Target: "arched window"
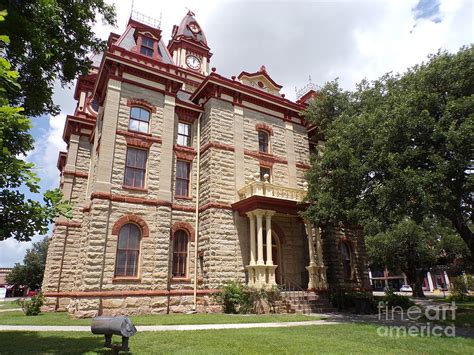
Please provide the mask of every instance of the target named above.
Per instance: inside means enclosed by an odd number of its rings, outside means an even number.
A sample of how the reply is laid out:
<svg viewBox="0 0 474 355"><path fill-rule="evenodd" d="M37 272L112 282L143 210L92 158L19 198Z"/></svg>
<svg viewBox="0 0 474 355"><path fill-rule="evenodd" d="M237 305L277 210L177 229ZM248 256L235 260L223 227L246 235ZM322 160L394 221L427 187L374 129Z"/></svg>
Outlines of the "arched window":
<svg viewBox="0 0 474 355"><path fill-rule="evenodd" d="M340 245L341 257L342 255L343 273L344 279L348 280L352 279L353 273L352 271L353 267L353 258L352 249L350 245L345 241L342 241Z"/></svg>
<svg viewBox="0 0 474 355"><path fill-rule="evenodd" d="M150 113L151 112L141 107L135 106L136 107L131 107L130 114L129 126L129 130L135 131L143 133L148 133L149 127Z"/></svg>
<svg viewBox="0 0 474 355"><path fill-rule="evenodd" d="M172 276L175 277L186 277L187 273L187 266L188 244L188 237L187 233L183 230L179 230L175 232L173 239L173 253Z"/></svg>
<svg viewBox="0 0 474 355"><path fill-rule="evenodd" d="M138 267L141 233L139 227L132 223L128 223L123 225L119 232L118 236L116 260L115 277L133 277L138 275Z"/></svg>
<svg viewBox="0 0 474 355"><path fill-rule="evenodd" d="M267 153L269 152L269 133L263 130L259 130L258 132L259 150L260 152Z"/></svg>

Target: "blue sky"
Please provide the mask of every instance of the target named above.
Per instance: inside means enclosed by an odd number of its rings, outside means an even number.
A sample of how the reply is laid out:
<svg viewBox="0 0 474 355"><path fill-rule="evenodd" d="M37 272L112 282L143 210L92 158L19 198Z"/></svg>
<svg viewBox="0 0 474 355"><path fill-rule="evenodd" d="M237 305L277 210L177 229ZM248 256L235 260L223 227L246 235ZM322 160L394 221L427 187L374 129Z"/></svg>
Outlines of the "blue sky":
<svg viewBox="0 0 474 355"><path fill-rule="evenodd" d="M166 2L152 2L145 0L135 0L135 10L159 18L162 13L162 34L167 44L173 24L178 24L189 8L193 10L205 34L214 55L211 60L211 65L216 67L218 73L226 76L237 75L243 70L254 71L264 64L272 78L284 86L282 90L288 98L295 99L295 89L307 85L309 75L317 85L339 76L342 85L350 89L363 78L374 79L388 71L403 72L408 67L426 60L427 55L441 48L454 52L462 46L472 43L474 38L472 0L371 0L299 1L263 0L257 1L178 0ZM74 112L75 104L72 89L56 86L54 100L61 108L61 114L56 117L39 117L33 119L32 134L36 141L34 150L28 154L27 159L35 163L41 180L42 191L59 186L59 176L56 165L59 150L65 150L62 133L66 115ZM0 242L0 267L10 267L16 262L21 262L26 250L31 244L8 240ZM96 34L105 40L111 31L119 33L124 30L131 8L131 0L116 2L118 26L114 28L103 26L100 22L95 28Z"/></svg>

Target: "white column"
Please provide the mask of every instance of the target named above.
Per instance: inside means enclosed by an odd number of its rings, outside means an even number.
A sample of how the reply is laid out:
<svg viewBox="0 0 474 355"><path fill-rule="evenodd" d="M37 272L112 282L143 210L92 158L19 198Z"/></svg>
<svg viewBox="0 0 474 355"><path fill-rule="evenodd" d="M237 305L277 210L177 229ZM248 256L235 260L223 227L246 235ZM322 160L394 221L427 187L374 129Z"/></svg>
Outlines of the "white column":
<svg viewBox="0 0 474 355"><path fill-rule="evenodd" d="M430 292L433 292L434 288L433 282L432 279L430 271L429 273L428 271L426 276L428 281L428 282L430 290Z"/></svg>
<svg viewBox="0 0 474 355"><path fill-rule="evenodd" d="M271 218L274 213L273 211L270 211L266 213L266 257L267 255L266 261L266 265L273 265L272 254L272 235L271 222Z"/></svg>
<svg viewBox="0 0 474 355"><path fill-rule="evenodd" d="M263 213L260 211L256 212L255 213L257 220L257 244L258 256L257 265L264 265L263 254L263 225L262 227Z"/></svg>
<svg viewBox="0 0 474 355"><path fill-rule="evenodd" d="M249 219L250 223L250 265L255 265L256 263L256 254L255 225L255 217L253 213L250 211L247 215Z"/></svg>
<svg viewBox="0 0 474 355"><path fill-rule="evenodd" d="M306 231L307 235L308 246L309 252L309 256L310 266L316 265L315 260L314 250L313 233L312 234L313 230L311 223L307 222L305 222Z"/></svg>

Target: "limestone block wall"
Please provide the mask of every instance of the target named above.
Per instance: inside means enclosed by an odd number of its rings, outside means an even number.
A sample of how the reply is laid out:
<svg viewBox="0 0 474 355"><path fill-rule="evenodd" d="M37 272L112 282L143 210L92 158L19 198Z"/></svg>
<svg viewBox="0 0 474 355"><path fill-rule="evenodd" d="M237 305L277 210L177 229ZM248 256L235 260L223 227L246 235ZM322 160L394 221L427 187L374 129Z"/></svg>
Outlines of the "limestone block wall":
<svg viewBox="0 0 474 355"><path fill-rule="evenodd" d="M244 280L244 267L241 254L241 248L234 224L233 212L228 210L211 208L201 213L200 217L201 223L201 239L203 256L205 285L209 288L216 288L222 285L223 282L237 279Z"/></svg>
<svg viewBox="0 0 474 355"><path fill-rule="evenodd" d="M333 289L338 288L350 289L359 288L369 288L370 284L368 275L367 258L365 246L364 237L360 230L340 227L327 227L322 229L323 255L324 262L327 269L327 276L329 287ZM354 257L355 278L351 280L344 280L342 257L340 250L339 245L342 240L347 240L351 247Z"/></svg>
<svg viewBox="0 0 474 355"><path fill-rule="evenodd" d="M58 218L50 240L42 290L48 292L55 292L59 290L70 291L74 289L79 261L79 254L82 232L81 227L83 220L83 210L86 199L86 193L88 181L88 174L90 163L91 146L88 136L81 136L73 135L70 141L69 148L66 160L66 165L63 172L61 188L65 199L71 202L72 208L72 220L66 220L63 218ZM46 306L50 309L64 309L69 303L69 299L64 298L57 302L53 299L47 299Z"/></svg>

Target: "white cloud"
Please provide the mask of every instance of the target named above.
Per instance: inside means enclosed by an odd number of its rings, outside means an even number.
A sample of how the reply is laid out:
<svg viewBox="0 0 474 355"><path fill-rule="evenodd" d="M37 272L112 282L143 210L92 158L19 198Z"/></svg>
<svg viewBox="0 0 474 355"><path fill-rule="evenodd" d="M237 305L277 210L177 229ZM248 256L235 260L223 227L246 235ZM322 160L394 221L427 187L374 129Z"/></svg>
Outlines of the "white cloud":
<svg viewBox="0 0 474 355"><path fill-rule="evenodd" d="M33 242L37 242L43 239L44 237L38 235L33 238L31 242L19 242L16 240L11 238L0 242L0 267L13 267L15 263L22 263L25 254L27 249L31 248Z"/></svg>
<svg viewBox="0 0 474 355"><path fill-rule="evenodd" d="M59 172L57 169L56 165L59 152L66 149L66 144L63 140L62 137L66 116L62 112L59 116L48 118L48 126L39 136L35 137L35 147L33 151L28 154L27 160L31 162L35 163L35 171L41 180L41 187L45 190L57 187L59 183ZM45 119L43 118L35 118L38 119Z"/></svg>

